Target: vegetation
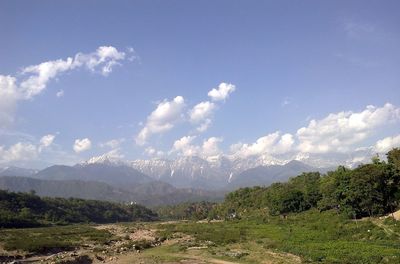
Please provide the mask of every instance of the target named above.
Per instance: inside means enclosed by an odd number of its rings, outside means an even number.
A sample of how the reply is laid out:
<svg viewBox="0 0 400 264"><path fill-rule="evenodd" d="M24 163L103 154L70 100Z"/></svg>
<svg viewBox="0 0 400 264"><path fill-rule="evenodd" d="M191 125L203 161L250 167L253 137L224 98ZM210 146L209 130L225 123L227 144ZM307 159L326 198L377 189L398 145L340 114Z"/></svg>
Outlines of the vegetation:
<svg viewBox="0 0 400 264"><path fill-rule="evenodd" d="M286 183L275 183L268 187L243 188L228 194L225 200L221 205L217 206L212 214L220 218L231 218L272 215L286 215L290 213L297 213L316 208L322 211L333 209L351 218L355 218L380 216L392 212L399 207L400 195L400 149L393 149L387 153L387 162L374 158L373 163L362 165L352 170L341 166L323 176L319 172L305 173L291 179Z"/></svg>
<svg viewBox="0 0 400 264"><path fill-rule="evenodd" d="M371 164L361 165L353 170L341 167L322 176L319 172L305 173L291 179L285 183L275 183L268 187L243 188L228 194L224 202L220 204L206 202L190 203L158 208L157 211L162 219L195 220L172 223L127 223L116 225L106 225L96 229L87 225L76 225L13 229L0 229L0 243L4 249L40 253L55 252L91 246L92 254L128 254L137 250L145 250L143 254L133 254L128 261L139 260L148 263L200 260L212 262L223 260L234 261L240 263L258 263L267 261L283 263L379 263L400 263L400 225L391 217L376 217L391 213L399 208L400 194L400 149L394 149L387 153L387 162L374 157ZM150 220L155 219L156 215L146 208L136 205L124 205L112 203L77 199L41 198L32 193L12 193L0 190L0 227L16 227L85 222L103 223L121 221ZM200 222L196 220L205 219L225 219L229 221L218 221Z"/></svg>
<svg viewBox="0 0 400 264"><path fill-rule="evenodd" d="M200 220L205 219L211 216L210 214L213 210L217 203L208 202L202 201L204 202L189 202L176 205L168 206L164 206L156 208L156 211L160 218L166 220Z"/></svg>
<svg viewBox="0 0 400 264"><path fill-rule="evenodd" d="M222 250L238 248L245 252L250 254L241 258L242 263L258 263L254 259L258 248L264 252L273 251L288 252L301 257L304 262L341 263L400 263L400 232L388 233L382 228L368 220L364 221L354 221L337 214L334 210L319 212L316 208L297 214L290 214L285 220L278 216L269 216L264 219L239 220L210 223L196 223L190 222L165 225L160 225L160 235L169 238L175 234L181 232L195 237L199 244L207 241L214 246L208 249L211 254L216 254ZM390 220L382 221L386 229L395 230L396 224Z"/></svg>
<svg viewBox="0 0 400 264"><path fill-rule="evenodd" d="M28 228L0 230L0 241L6 250L22 250L28 252L44 253L68 250L72 249L84 243L98 243L103 244L108 242L112 239L112 235L108 232L104 230L98 230L92 227L85 225L70 225L68 226L61 226L38 228Z"/></svg>
<svg viewBox="0 0 400 264"><path fill-rule="evenodd" d="M34 227L52 224L87 223L91 222L96 223L105 223L123 221L147 221L157 219L157 215L150 210L140 205L125 205L102 201L87 200L72 198L67 199L63 198L41 198L33 193L14 193L0 190L0 228L30 227Z"/></svg>

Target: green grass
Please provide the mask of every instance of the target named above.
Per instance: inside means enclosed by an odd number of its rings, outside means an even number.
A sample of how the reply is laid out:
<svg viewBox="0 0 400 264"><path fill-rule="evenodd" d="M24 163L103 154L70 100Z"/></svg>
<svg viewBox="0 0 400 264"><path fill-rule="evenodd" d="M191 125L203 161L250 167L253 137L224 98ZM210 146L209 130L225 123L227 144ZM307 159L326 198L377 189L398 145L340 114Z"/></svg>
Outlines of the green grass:
<svg viewBox="0 0 400 264"><path fill-rule="evenodd" d="M262 221L248 220L214 223L182 223L159 226L161 236L169 237L175 232L182 232L193 236L199 241L212 241L218 246L224 246L239 243L248 243L255 242L266 249L274 249L295 254L301 257L303 261L313 263L317 262L328 263L400 263L400 240L398 236L389 235L381 228L368 221L353 221L345 219L331 211L326 212L311 211L289 216L287 220L276 217L266 218ZM397 223L387 222L392 226L397 227Z"/></svg>
<svg viewBox="0 0 400 264"><path fill-rule="evenodd" d="M27 252L36 253L55 252L65 250L69 250L83 244L102 244L106 243L112 239L112 235L108 231L98 230L87 225L70 225L68 226L63 226L39 228L9 229L0 230L0 242L6 250L21 250Z"/></svg>

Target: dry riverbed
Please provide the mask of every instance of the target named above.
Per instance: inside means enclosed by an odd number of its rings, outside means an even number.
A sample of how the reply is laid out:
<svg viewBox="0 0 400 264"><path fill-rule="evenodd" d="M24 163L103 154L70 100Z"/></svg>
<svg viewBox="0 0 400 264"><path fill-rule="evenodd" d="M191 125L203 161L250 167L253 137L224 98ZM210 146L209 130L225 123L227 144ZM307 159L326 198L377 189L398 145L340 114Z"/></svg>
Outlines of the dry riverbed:
<svg viewBox="0 0 400 264"><path fill-rule="evenodd" d="M122 223L120 224L110 224L93 226L98 230L106 231L113 235L111 239L105 243L86 242L84 240L79 246L66 250L55 250L41 254L33 254L16 250L12 251L6 251L0 244L0 263L58 263L63 264L84 263L165 263L169 264L188 263L199 264L208 263L221 264L244 263L301 263L300 258L294 255L266 250L255 244L244 247L240 244L233 244L228 247L217 246L210 241L198 241L194 238L188 235L181 233L176 233L171 237L166 238L159 234L163 225L159 223L155 224L139 223ZM241 258L246 257L246 262Z"/></svg>

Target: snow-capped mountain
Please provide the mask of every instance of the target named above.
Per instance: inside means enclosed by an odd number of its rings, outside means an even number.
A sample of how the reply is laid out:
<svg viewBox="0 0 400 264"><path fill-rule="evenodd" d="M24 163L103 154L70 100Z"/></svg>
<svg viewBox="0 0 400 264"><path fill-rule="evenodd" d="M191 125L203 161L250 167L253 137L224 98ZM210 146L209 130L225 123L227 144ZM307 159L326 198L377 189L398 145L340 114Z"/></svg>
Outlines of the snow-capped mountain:
<svg viewBox="0 0 400 264"><path fill-rule="evenodd" d="M160 159L142 160L135 160L130 162L130 166L154 178L155 179L164 181L178 187L194 187L192 188L200 187L210 189L216 189L222 187L226 182L227 176L225 172L218 167L213 166L213 164L206 160L196 157L182 157L175 160Z"/></svg>
<svg viewBox="0 0 400 264"><path fill-rule="evenodd" d="M283 175L294 176L304 171L301 170L307 167L307 171L317 170L326 171L322 166L314 166L321 163L309 156L297 157L291 159L277 158L267 155L263 155L256 157L243 158L221 155L206 159L194 156L184 157L179 157L175 160L155 158L153 159L141 159L129 161L124 161L116 158L103 155L98 157L94 157L85 162L79 164L79 166L87 166L91 164L104 164L112 166L127 166L135 169L144 174L149 176L155 180L162 181L173 185L179 188L193 188L216 189L224 188L233 181L237 181L237 177L242 174L251 177L251 173L242 173L255 168L275 168L271 171L285 171L279 173ZM294 159L297 163L305 166L298 166L298 170L293 170L292 166L286 164L293 164ZM313 167L299 159L310 161L315 161ZM241 180L239 184L245 186L246 180ZM264 177L275 177L267 173ZM249 180L249 182L256 183L255 179ZM262 183L270 182L267 180L263 180ZM260 174L256 177L260 179ZM256 171L265 171L259 169Z"/></svg>

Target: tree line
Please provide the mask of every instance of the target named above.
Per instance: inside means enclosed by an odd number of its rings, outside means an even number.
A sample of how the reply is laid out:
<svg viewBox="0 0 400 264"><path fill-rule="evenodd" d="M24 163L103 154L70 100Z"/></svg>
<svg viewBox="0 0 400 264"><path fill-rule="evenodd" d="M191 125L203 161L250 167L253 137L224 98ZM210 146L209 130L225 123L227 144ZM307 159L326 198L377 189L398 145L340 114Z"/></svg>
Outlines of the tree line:
<svg viewBox="0 0 400 264"><path fill-rule="evenodd" d="M275 183L267 187L242 188L228 194L223 203L217 206L211 211L209 216L213 218L236 218L256 211L262 215L285 215L291 213L298 213L315 207L321 211L332 209L351 218L372 217L388 214L399 208L400 196L400 148L394 148L386 154L387 161L374 157L371 163L361 165L354 169L350 169L340 165L335 171L331 171L323 175L318 172L303 173L285 183Z"/></svg>
<svg viewBox="0 0 400 264"><path fill-rule="evenodd" d="M157 214L143 206L135 204L130 205L126 204L119 204L110 202L93 200L87 200L75 198L50 198L46 197L42 198L38 196L33 192L27 193L17 193L0 190L0 228L9 228L32 227L43 226L57 224L84 223L107 223L125 221L147 221L159 219Z"/></svg>

